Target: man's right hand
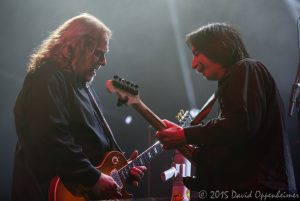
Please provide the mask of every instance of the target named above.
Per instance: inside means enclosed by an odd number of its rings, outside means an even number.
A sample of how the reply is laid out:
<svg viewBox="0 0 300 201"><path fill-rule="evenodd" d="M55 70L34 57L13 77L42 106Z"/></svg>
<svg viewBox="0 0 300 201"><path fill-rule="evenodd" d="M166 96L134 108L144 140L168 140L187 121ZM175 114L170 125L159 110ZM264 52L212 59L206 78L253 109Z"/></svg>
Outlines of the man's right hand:
<svg viewBox="0 0 300 201"><path fill-rule="evenodd" d="M92 188L92 192L96 199L118 199L122 197L121 190L120 188L117 184L113 179L112 177L103 173L101 173L101 175L96 183Z"/></svg>
<svg viewBox="0 0 300 201"><path fill-rule="evenodd" d="M163 120L163 121L167 127L168 128L156 132L156 136L163 145L164 148L167 149L174 149L185 144L186 144L186 140L184 132L183 127L178 126L178 125L167 120Z"/></svg>

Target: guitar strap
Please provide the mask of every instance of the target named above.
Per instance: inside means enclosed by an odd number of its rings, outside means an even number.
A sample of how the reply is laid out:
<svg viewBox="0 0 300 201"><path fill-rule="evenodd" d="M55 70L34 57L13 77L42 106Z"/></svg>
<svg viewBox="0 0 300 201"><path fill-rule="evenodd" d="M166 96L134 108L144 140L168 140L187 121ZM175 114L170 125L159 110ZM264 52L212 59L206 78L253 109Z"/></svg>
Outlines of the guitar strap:
<svg viewBox="0 0 300 201"><path fill-rule="evenodd" d="M212 108L216 100L219 96L219 95L224 88L228 85L230 78L232 74L231 72L232 72L233 67L232 67L229 72L225 75L226 79L225 80L211 96L208 100L200 110L199 112L191 123L191 125L195 125L200 124L203 119L208 115ZM244 59L239 61L233 66L237 66L244 61ZM224 80L224 78L222 79Z"/></svg>
<svg viewBox="0 0 300 201"><path fill-rule="evenodd" d="M218 88L211 96L208 100L200 110L200 112L199 112L191 123L191 125L196 125L200 123L201 123L202 120L208 115L212 108L216 100L219 96L219 95L224 88L228 85L229 80L232 74L233 73L231 73L234 67L231 67L230 71L225 75L226 79L226 81L221 84ZM241 64L246 58L235 63L234 66L237 66Z"/></svg>
<svg viewBox="0 0 300 201"><path fill-rule="evenodd" d="M207 116L210 112L211 111L214 104L216 100L219 96L220 93L226 84L224 83L223 85L218 87L218 88L211 96L200 110L199 112L191 123L191 125L195 125L200 124L203 119L207 117Z"/></svg>
<svg viewBox="0 0 300 201"><path fill-rule="evenodd" d="M191 125L196 125L200 123L201 123L201 122L210 112L217 98L216 93L215 91L200 110L199 112L191 123Z"/></svg>
<svg viewBox="0 0 300 201"><path fill-rule="evenodd" d="M200 124L204 118L206 118L212 109L212 108L218 97L221 90L221 87L219 87L210 97L204 105L191 123L190 125L192 126L195 125ZM202 190L199 188L199 179L198 181L197 177L193 177L187 176L189 177L183 177L183 182L186 187L192 191L198 191ZM195 159L199 153L199 147L195 147L194 151L193 152L193 158ZM196 167L196 171L198 171L198 164Z"/></svg>
<svg viewBox="0 0 300 201"><path fill-rule="evenodd" d="M94 107L97 113L100 118L101 122L102 122L101 125L105 132L111 140L119 152L123 153L120 147L116 141L112 132L112 131L109 126L96 100L92 90L88 85L86 88L89 96Z"/></svg>

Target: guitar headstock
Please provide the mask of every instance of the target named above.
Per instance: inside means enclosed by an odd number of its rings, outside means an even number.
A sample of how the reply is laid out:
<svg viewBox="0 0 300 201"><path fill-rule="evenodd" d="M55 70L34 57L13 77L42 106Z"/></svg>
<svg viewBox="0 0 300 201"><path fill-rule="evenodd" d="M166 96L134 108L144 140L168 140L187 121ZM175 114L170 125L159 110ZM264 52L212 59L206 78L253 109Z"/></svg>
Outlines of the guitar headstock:
<svg viewBox="0 0 300 201"><path fill-rule="evenodd" d="M108 80L106 82L106 89L111 93L116 93L118 97L118 101L117 105L120 106L126 103L128 104L132 104L140 102L138 87L138 85L116 75L112 78L114 79Z"/></svg>
<svg viewBox="0 0 300 201"><path fill-rule="evenodd" d="M181 127L185 127L190 126L191 123L193 119L189 111L185 111L181 109L175 117L178 122L178 123Z"/></svg>

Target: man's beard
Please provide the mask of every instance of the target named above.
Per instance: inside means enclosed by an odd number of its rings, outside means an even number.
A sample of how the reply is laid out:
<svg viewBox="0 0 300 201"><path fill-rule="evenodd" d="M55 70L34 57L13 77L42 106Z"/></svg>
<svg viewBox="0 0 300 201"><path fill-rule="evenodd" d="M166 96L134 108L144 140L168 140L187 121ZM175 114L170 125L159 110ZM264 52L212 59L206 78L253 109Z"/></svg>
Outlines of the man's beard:
<svg viewBox="0 0 300 201"><path fill-rule="evenodd" d="M94 79L94 78L96 75L94 75L94 76L93 75L89 81L86 81L86 85L89 86L91 85Z"/></svg>

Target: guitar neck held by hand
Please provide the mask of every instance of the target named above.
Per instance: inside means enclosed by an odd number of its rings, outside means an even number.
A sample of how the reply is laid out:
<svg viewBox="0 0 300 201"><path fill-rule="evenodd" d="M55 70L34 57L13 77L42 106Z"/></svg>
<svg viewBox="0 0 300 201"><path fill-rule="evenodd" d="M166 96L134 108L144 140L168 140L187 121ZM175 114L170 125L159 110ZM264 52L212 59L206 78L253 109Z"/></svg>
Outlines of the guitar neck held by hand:
<svg viewBox="0 0 300 201"><path fill-rule="evenodd" d="M128 105L132 105L134 109L142 115L155 129L159 130L159 131L164 129L167 128L166 126L161 119L146 106L142 101L139 96L138 87L137 85L131 82L121 78L115 75L113 80L108 80L106 83L106 87L109 92L117 94L119 100L125 103L125 101ZM178 148L181 154L182 154L189 160L193 163L192 158L192 156L194 149L192 146L186 144Z"/></svg>

